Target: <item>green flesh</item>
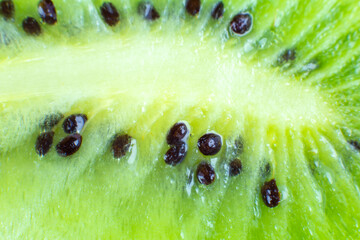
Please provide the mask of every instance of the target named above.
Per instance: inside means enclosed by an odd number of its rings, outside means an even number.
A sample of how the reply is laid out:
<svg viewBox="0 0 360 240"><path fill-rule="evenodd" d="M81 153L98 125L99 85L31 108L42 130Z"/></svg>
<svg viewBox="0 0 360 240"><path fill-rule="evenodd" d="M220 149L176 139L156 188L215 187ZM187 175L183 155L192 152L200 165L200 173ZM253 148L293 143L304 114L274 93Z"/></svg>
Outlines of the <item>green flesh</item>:
<svg viewBox="0 0 360 240"><path fill-rule="evenodd" d="M160 19L154 22L145 21L137 12L138 1L111 1L120 12L120 23L114 27L107 26L98 11L103 1L77 1L55 0L58 23L53 26L42 23L37 11L38 1L16 0L14 20L0 20L0 239L278 239L360 239L360 153L347 142L360 139L360 6L357 1L324 1L264 0L224 1L225 9L224 17L217 21L210 18L211 9L217 1L202 0L200 15L193 17L185 12L184 1L160 0L152 2L160 14ZM49 114L58 112L66 116L76 113L87 114L88 120L82 132L83 142L80 151L65 159L56 153L55 146L65 135L60 122L55 128L54 147L43 157L39 157L34 148L42 119ZM166 135L173 124L185 120L190 128L187 156L181 164L173 167L165 164L163 157L167 150ZM204 134L211 131L221 134L224 146L216 156L203 156L197 147L197 140ZM229 21L240 11L252 13L254 24L250 33L241 38L229 32ZM282 200L276 208L267 208L259 191L264 182L276 178ZM122 159L114 159L111 150L111 140L116 133L128 133L133 139L130 152ZM197 165L203 160L211 162L216 172L216 181L208 186L200 185L194 175ZM41 23L42 33L39 37L26 35L21 26L22 20L30 15ZM242 160L243 169L239 176L228 177L228 163L236 157ZM279 66L278 59L288 49L296 49L296 59ZM234 141L240 136L244 141L244 153L234 151ZM268 163L271 170L267 175L264 169Z"/></svg>

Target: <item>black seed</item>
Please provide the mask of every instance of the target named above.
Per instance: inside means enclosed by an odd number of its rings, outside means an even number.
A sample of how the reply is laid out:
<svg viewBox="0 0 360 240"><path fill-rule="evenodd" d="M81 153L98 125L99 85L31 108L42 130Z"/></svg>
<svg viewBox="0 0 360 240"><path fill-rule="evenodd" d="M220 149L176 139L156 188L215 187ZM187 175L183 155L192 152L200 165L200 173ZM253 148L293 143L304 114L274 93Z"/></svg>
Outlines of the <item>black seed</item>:
<svg viewBox="0 0 360 240"><path fill-rule="evenodd" d="M57 15L55 7L52 1L53 0L41 0L38 5L38 12L43 21L48 24L51 25L55 24L57 21Z"/></svg>
<svg viewBox="0 0 360 240"><path fill-rule="evenodd" d="M45 133L41 133L38 137L35 145L35 149L38 155L40 156L44 156L50 149L53 143L54 132L43 132Z"/></svg>
<svg viewBox="0 0 360 240"><path fill-rule="evenodd" d="M1 14L7 19L13 18L14 13L15 9L15 8L14 4L12 0L2 0L0 4L1 8Z"/></svg>
<svg viewBox="0 0 360 240"><path fill-rule="evenodd" d="M240 160L238 159L234 159L229 165L229 174L230 176L234 176L239 175L242 169L242 164Z"/></svg>
<svg viewBox="0 0 360 240"><path fill-rule="evenodd" d="M125 134L126 135L116 135L112 145L113 156L116 158L120 158L126 155L131 145L131 138L130 136Z"/></svg>
<svg viewBox="0 0 360 240"><path fill-rule="evenodd" d="M217 3L216 3L212 10L211 15L213 19L218 19L222 17L224 12L224 5L222 1L221 1Z"/></svg>
<svg viewBox="0 0 360 240"><path fill-rule="evenodd" d="M240 13L236 15L235 15L230 23L230 27L232 31L236 34L240 35L244 35L250 31L252 27L252 16L248 13Z"/></svg>
<svg viewBox="0 0 360 240"><path fill-rule="evenodd" d="M100 8L100 11L103 18L106 23L110 26L115 26L119 21L119 13L116 8L112 3L108 2L104 2Z"/></svg>
<svg viewBox="0 0 360 240"><path fill-rule="evenodd" d="M278 59L278 62L280 65L290 61L292 61L296 59L296 51L293 49L287 49L289 50L285 50Z"/></svg>
<svg viewBox="0 0 360 240"><path fill-rule="evenodd" d="M280 193L276 184L276 180L274 179L271 180L267 182L265 182L261 189L261 192L263 200L266 206L270 207L271 208L275 207L279 204L280 198Z"/></svg>
<svg viewBox="0 0 360 240"><path fill-rule="evenodd" d="M261 168L261 173L264 178L266 178L270 175L271 171L271 168L270 163L267 163L266 165Z"/></svg>
<svg viewBox="0 0 360 240"><path fill-rule="evenodd" d="M221 138L219 135L213 133L209 133L204 135L198 140L198 147L201 153L205 155L213 155L217 154L220 150L222 145Z"/></svg>
<svg viewBox="0 0 360 240"><path fill-rule="evenodd" d="M164 157L165 163L174 166L182 162L184 159L186 155L187 151L187 144L183 142L180 142L175 145L171 146L169 150L166 153Z"/></svg>
<svg viewBox="0 0 360 240"><path fill-rule="evenodd" d="M151 3L147 2L140 2L138 6L138 13L143 16L146 20L152 20L152 21L157 19L161 17L155 8Z"/></svg>
<svg viewBox="0 0 360 240"><path fill-rule="evenodd" d="M206 162L203 162L198 165L196 173L199 183L206 185L208 185L214 182L216 177L216 175L214 169L210 164Z"/></svg>
<svg viewBox="0 0 360 240"><path fill-rule="evenodd" d="M167 143L170 145L175 144L183 140L187 134L188 132L188 130L186 124L180 122L175 124L172 127L169 131L167 137Z"/></svg>
<svg viewBox="0 0 360 240"><path fill-rule="evenodd" d="M33 35L35 36L40 35L41 31L41 28L39 24L36 19L35 19L31 17L28 17L24 19L22 23L22 26L24 30L27 34Z"/></svg>
<svg viewBox="0 0 360 240"><path fill-rule="evenodd" d="M59 113L53 113L55 114L46 115L44 119L40 125L41 129L47 131L51 130L51 129L57 125L64 116L63 114Z"/></svg>
<svg viewBox="0 0 360 240"><path fill-rule="evenodd" d="M80 134L76 133L63 138L58 144L57 143L56 150L59 155L64 157L69 156L75 153L80 149L82 141L82 137Z"/></svg>
<svg viewBox="0 0 360 240"><path fill-rule="evenodd" d="M193 16L197 15L200 11L201 1L199 0L187 0L186 3L185 7L187 12L191 15Z"/></svg>
<svg viewBox="0 0 360 240"><path fill-rule="evenodd" d="M360 146L359 142L355 141L356 140L353 140L349 141L349 144L353 146L356 150L360 151Z"/></svg>
<svg viewBox="0 0 360 240"><path fill-rule="evenodd" d="M63 125L64 132L69 134L71 133L80 132L83 128L88 118L87 117L85 114L73 114L75 115L71 115L64 120Z"/></svg>

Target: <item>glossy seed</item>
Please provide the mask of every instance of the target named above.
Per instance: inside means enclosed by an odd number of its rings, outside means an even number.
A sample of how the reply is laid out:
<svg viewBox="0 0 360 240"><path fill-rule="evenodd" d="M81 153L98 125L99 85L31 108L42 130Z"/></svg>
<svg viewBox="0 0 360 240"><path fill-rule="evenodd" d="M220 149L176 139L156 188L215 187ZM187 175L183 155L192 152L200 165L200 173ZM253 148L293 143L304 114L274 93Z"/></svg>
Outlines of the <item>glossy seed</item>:
<svg viewBox="0 0 360 240"><path fill-rule="evenodd" d="M187 151L187 144L183 142L180 142L175 145L171 146L169 150L166 153L164 157L165 163L170 165L174 166L182 162L184 159L186 155Z"/></svg>
<svg viewBox="0 0 360 240"><path fill-rule="evenodd" d="M80 149L82 141L82 137L80 134L76 133L75 134L69 135L61 140L57 145L56 148L57 153L61 156L66 157L72 155L78 151Z"/></svg>
<svg viewBox="0 0 360 240"><path fill-rule="evenodd" d="M183 140L185 140L184 139L188 132L188 129L185 123L180 122L175 124L174 124L167 134L167 143L170 145L175 144Z"/></svg>
<svg viewBox="0 0 360 240"><path fill-rule="evenodd" d="M198 147L201 153L205 155L213 155L217 154L220 150L222 145L221 138L219 135L213 133L209 133L204 135L198 140Z"/></svg>
<svg viewBox="0 0 360 240"><path fill-rule="evenodd" d="M242 169L242 164L240 160L238 159L234 159L229 165L229 175L231 176L235 176L239 175Z"/></svg>
<svg viewBox="0 0 360 240"><path fill-rule="evenodd" d="M57 125L64 116L63 114L59 113L52 113L54 114L46 115L44 119L40 125L41 129L45 131L49 131L50 130Z"/></svg>
<svg viewBox="0 0 360 240"><path fill-rule="evenodd" d="M216 3L212 10L211 14L212 18L217 20L218 19L222 17L224 13L224 5L222 1L221 1L217 3Z"/></svg>
<svg viewBox="0 0 360 240"><path fill-rule="evenodd" d="M197 178L200 184L208 185L214 182L216 177L215 171L213 167L208 163L207 162L203 162L198 165L196 173Z"/></svg>
<svg viewBox="0 0 360 240"><path fill-rule="evenodd" d="M233 33L234 32L236 34L241 36L246 34L251 31L252 25L252 16L248 13L240 13L236 15L233 18L230 23L230 27Z"/></svg>
<svg viewBox="0 0 360 240"><path fill-rule="evenodd" d="M284 51L278 59L278 62L280 65L290 61L292 61L296 59L296 51L293 49L288 49Z"/></svg>
<svg viewBox="0 0 360 240"><path fill-rule="evenodd" d="M78 132L79 133L83 128L85 124L88 119L86 115L84 114L73 114L75 115L71 115L66 118L63 123L63 128L64 132L69 134L72 133Z"/></svg>
<svg viewBox="0 0 360 240"><path fill-rule="evenodd" d="M100 11L102 16L104 20L109 26L113 26L117 25L120 20L119 17L119 13L115 6L112 3L108 2L104 2L100 8Z"/></svg>
<svg viewBox="0 0 360 240"><path fill-rule="evenodd" d="M261 189L262 198L266 206L267 206L270 208L276 207L279 204L280 200L280 193L276 184L276 180L274 179L271 180L267 182L265 182Z"/></svg>
<svg viewBox="0 0 360 240"><path fill-rule="evenodd" d="M36 141L35 148L36 151L39 156L43 156L47 154L51 147L53 143L54 132L44 132L39 135Z"/></svg>
<svg viewBox="0 0 360 240"><path fill-rule="evenodd" d="M118 159L126 155L127 151L128 152L131 145L131 138L130 136L125 134L126 135L117 135L114 140L112 144L112 150L114 158L116 158Z"/></svg>
<svg viewBox="0 0 360 240"><path fill-rule="evenodd" d="M352 141L349 141L349 144L353 146L356 150L360 151L360 143L354 140L350 140Z"/></svg>
<svg viewBox="0 0 360 240"><path fill-rule="evenodd" d="M140 2L138 6L138 13L144 17L144 19L153 21L161 17L160 16L160 15L156 9L151 3L147 2Z"/></svg>
<svg viewBox="0 0 360 240"><path fill-rule="evenodd" d="M191 15L194 16L198 14L200 12L201 2L200 0L187 0L186 3L185 7L187 12Z"/></svg>
<svg viewBox="0 0 360 240"><path fill-rule="evenodd" d="M2 0L0 4L1 10L1 14L6 18L4 19L9 19L13 18L15 10L15 8L14 4L12 0Z"/></svg>
<svg viewBox="0 0 360 240"><path fill-rule="evenodd" d="M53 0L41 0L38 5L38 12L42 20L46 23L50 25L54 25L57 21L57 15L55 7L52 1Z"/></svg>
<svg viewBox="0 0 360 240"><path fill-rule="evenodd" d="M31 17L28 17L24 19L22 23L22 26L24 30L27 34L37 36L41 34L41 28L39 24L36 19L35 19Z"/></svg>

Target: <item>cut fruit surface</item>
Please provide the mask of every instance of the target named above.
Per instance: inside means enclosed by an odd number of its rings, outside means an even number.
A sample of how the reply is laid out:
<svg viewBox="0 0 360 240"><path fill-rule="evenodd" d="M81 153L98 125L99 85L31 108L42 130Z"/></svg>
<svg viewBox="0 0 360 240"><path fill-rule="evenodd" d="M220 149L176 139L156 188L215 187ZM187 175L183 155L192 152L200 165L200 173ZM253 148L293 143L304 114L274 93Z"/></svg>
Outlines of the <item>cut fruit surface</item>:
<svg viewBox="0 0 360 240"><path fill-rule="evenodd" d="M290 239L360 239L360 143L360 31L360 5L355 1L282 1L184 1L160 0L149 2L116 0L112 1L20 0L14 2L13 15L3 14L0 24L0 238L9 239L39 238L62 239ZM35 35L22 22L31 16L39 25ZM182 124L182 129L175 130L176 124Z"/></svg>

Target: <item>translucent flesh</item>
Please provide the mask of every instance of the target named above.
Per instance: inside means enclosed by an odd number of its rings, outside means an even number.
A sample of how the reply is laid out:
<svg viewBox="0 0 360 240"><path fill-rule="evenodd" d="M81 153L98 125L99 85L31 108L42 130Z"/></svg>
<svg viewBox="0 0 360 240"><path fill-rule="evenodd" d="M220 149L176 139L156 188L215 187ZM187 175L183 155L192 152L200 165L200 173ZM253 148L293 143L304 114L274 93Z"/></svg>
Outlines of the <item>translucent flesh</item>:
<svg viewBox="0 0 360 240"><path fill-rule="evenodd" d="M123 16L118 26L111 28L105 25L98 11L101 1L54 1L58 14L58 23L54 26L41 25L44 33L39 37L28 36L21 30L21 20L28 15L37 16L37 1L15 1L16 13L14 21L0 20L1 45L0 90L0 238L9 239L43 238L54 239L135 239L330 239L359 238L360 200L358 185L360 181L360 154L347 141L360 140L359 109L359 49L360 5L355 1L241 1L225 1L225 15L218 23L209 18L214 1L203 1L199 17L192 18L186 14L181 1L153 1L162 18L150 24L137 15L137 1L112 1ZM58 156L54 147L42 158L34 150L35 140L41 131L39 125L45 116L56 111L64 114L83 113L89 117L82 134L84 140L79 152L68 158ZM191 133L188 142L188 152L184 162L175 167L167 166L162 158L169 147L166 143L166 134L172 125L182 119L189 124ZM228 22L238 11L247 11L253 14L254 24L251 34L237 38L228 32ZM197 140L208 131L215 131L223 137L223 148L217 155L205 157L197 150ZM260 194L262 183L275 177L281 194L281 203L275 208L265 207ZM133 136L131 151L122 159L114 159L111 152L111 139L118 132ZM211 162L217 174L215 182L209 186L201 186L194 175L197 164L203 160ZM229 178L227 164L236 156L244 163L240 176ZM296 59L282 66L277 65L277 58L288 48L297 49ZM234 150L234 141L240 136L244 141L244 152L240 154ZM54 146L65 136L60 123L55 129ZM264 169L268 163L271 170L268 175Z"/></svg>

